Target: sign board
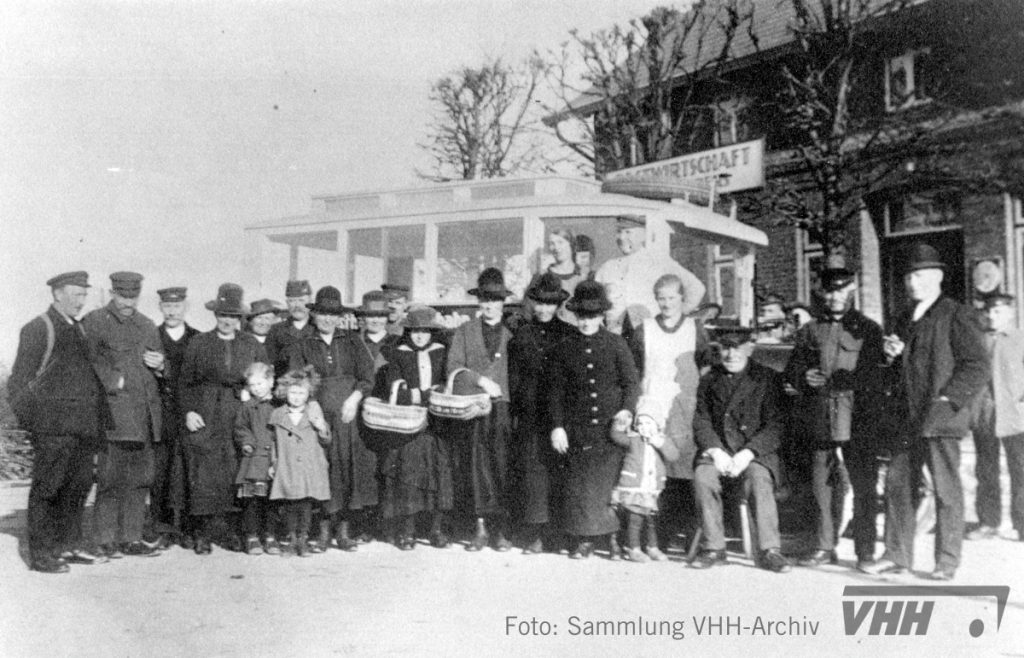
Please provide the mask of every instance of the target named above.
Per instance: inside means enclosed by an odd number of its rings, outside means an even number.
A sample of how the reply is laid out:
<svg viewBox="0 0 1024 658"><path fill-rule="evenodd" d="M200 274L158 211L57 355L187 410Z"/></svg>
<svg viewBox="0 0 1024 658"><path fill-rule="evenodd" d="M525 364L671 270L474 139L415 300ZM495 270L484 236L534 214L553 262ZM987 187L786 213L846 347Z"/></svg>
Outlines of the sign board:
<svg viewBox="0 0 1024 658"><path fill-rule="evenodd" d="M732 192L762 187L765 181L764 170L764 138L704 151L698 152L607 173L603 178L607 183L656 181L660 182L675 181L683 188L692 188L696 185L706 186L711 179L720 177L716 186L716 193Z"/></svg>

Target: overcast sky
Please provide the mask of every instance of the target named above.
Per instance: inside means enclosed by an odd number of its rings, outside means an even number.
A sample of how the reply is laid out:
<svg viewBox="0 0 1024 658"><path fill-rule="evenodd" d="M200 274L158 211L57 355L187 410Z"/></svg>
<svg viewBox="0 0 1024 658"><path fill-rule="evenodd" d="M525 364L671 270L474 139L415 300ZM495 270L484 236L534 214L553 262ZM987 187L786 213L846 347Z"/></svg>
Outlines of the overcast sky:
<svg viewBox="0 0 1024 658"><path fill-rule="evenodd" d="M587 31L625 21L663 3L637 0L351 0L324 2L84 2L4 2L0 3L0 128L4 137L0 163L0 364L12 364L19 328L50 303L45 279L67 269L87 269L94 286L90 307L99 303L98 287L109 288L109 272L128 268L145 274L142 309L158 322L155 289L171 285L188 284L193 306L188 320L205 329L213 325L201 303L212 298L220 281L248 282L242 267L241 227L250 222L307 212L311 194L419 184L413 169L428 165L415 144L424 136L430 83L458 66L479 63L488 53L517 59L535 48L555 48L573 27Z"/></svg>

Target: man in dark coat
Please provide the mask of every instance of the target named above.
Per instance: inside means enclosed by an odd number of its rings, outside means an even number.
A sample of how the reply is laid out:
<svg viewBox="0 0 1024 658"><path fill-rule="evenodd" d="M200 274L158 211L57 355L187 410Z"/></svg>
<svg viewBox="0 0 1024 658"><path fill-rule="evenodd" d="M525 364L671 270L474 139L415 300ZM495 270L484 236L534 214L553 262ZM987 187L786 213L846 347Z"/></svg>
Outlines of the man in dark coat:
<svg viewBox="0 0 1024 658"><path fill-rule="evenodd" d="M160 298L159 308L164 319L158 330L165 359L163 377L159 380L162 409L162 441L154 445L155 471L153 485L150 492L150 532L159 534L161 545L165 546L175 540L182 541L186 548L191 548L191 535L183 525L187 518L185 495L186 482L184 448L181 438L185 435L184 416L178 396L179 376L189 342L200 332L185 322L187 287L171 287L156 291Z"/></svg>
<svg viewBox="0 0 1024 658"><path fill-rule="evenodd" d="M569 296L554 273L544 272L526 292L527 298L533 302L531 319L518 327L509 343L509 382L513 422L517 438L513 458L518 483L516 517L525 525L526 539L524 554L538 554L544 550L544 534L550 530L549 525L560 521L562 490L564 483L564 458L552 450L550 440L551 426L547 411L548 386L544 374L547 363L575 329L557 317L558 308Z"/></svg>
<svg viewBox="0 0 1024 658"><path fill-rule="evenodd" d="M146 501L154 476L153 444L162 440L161 405L158 382L165 367L162 346L154 323L136 310L143 276L133 272L117 272L111 275L111 300L107 306L90 312L83 321L94 367L105 389L113 423L100 450L97 466L97 493L95 510L98 542L108 557L116 557L123 553L143 556L154 555L154 547L141 540L146 514Z"/></svg>
<svg viewBox="0 0 1024 658"><path fill-rule="evenodd" d="M595 538L602 535L609 537L611 559L620 559L620 551L614 536L620 527L611 502L611 493L617 483L624 451L611 441L610 432L614 421L631 422L639 392L639 379L633 357L625 340L602 327L603 316L611 307L603 285L594 281L579 282L566 308L577 315L578 331L567 339L553 356L547 376L549 384L549 408L552 446L555 451L566 456L567 468L565 487L565 531L577 539L576 548L569 554L572 559L584 559L592 555Z"/></svg>
<svg viewBox="0 0 1024 658"><path fill-rule="evenodd" d="M106 559L85 552L81 546L83 509L92 481L93 460L101 431L102 388L90 362L86 338L76 317L85 303L89 286L87 273L79 271L58 275L48 281L54 301L47 311L24 326L21 330L17 354L8 384L11 405L22 427L30 433L34 454L32 481L28 502L28 539L31 569L46 573L62 573L68 571L67 563L92 564Z"/></svg>
<svg viewBox="0 0 1024 658"><path fill-rule="evenodd" d="M695 439L698 449L694 482L705 538L704 550L691 565L696 568L706 568L726 562L722 495L724 479L742 486L742 495L753 503L761 567L776 572L790 571L789 561L782 555L777 510L774 494L780 475L780 463L777 452L784 423L781 402L781 381L777 373L749 359L754 348L751 330L737 327L728 329L718 336L721 353L720 363L700 379L694 425Z"/></svg>
<svg viewBox="0 0 1024 658"><path fill-rule="evenodd" d="M279 376L285 373L289 369L288 348L292 343L315 336L315 328L310 320L309 304L312 296L312 290L308 280L289 280L286 285L286 301L289 318L272 326L265 342L267 355Z"/></svg>
<svg viewBox="0 0 1024 658"><path fill-rule="evenodd" d="M885 554L868 573L876 574L899 573L912 567L916 515L914 501L921 482L922 465L927 464L934 484L937 518L933 580L952 580L959 565L964 528L963 492L959 474L961 438L968 434L972 402L988 383L990 374L989 359L982 332L971 309L942 295L941 288L945 267L936 249L924 243L914 246L904 280L908 294L915 306L899 325L896 334L885 337L884 352L893 364L893 373L898 379L908 415L905 440L894 449L886 480L886 509Z"/></svg>
<svg viewBox="0 0 1024 658"><path fill-rule="evenodd" d="M795 335L795 346L784 373L784 380L800 394L794 401L793 421L804 425L806 444L800 448L811 453L812 484L817 516L815 549L797 563L801 566L814 567L838 561L835 552L839 519L834 517L835 494L842 479L841 470L845 463L854 493L853 535L859 570L873 565L876 536L878 453L876 433L885 358L882 349L882 331L879 325L853 308L853 298L856 288L855 273L844 268L828 268L820 276L824 312Z"/></svg>

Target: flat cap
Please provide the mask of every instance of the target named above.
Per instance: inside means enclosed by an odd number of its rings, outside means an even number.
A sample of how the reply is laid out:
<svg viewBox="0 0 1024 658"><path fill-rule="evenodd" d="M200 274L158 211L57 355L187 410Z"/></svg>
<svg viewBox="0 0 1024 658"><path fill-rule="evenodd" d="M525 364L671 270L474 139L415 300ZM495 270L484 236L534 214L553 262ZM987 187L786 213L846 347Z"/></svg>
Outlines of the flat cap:
<svg viewBox="0 0 1024 658"><path fill-rule="evenodd" d="M60 288L64 286L71 285L82 287L90 287L88 280L88 273L84 271L73 271L59 274L46 281L46 285L52 288Z"/></svg>
<svg viewBox="0 0 1024 658"><path fill-rule="evenodd" d="M121 296L129 298L137 297L141 290L141 283L144 277L139 273L127 271L119 271L110 275L113 291Z"/></svg>
<svg viewBox="0 0 1024 658"><path fill-rule="evenodd" d="M842 289L855 281L855 273L848 269L840 267L838 268L828 268L821 271L819 278L822 289L826 292L834 292Z"/></svg>
<svg viewBox="0 0 1024 658"><path fill-rule="evenodd" d="M312 295L312 289L308 280L289 280L286 285L285 297L299 297L308 295Z"/></svg>
<svg viewBox="0 0 1024 658"><path fill-rule="evenodd" d="M715 341L722 347L735 347L754 341L754 330L750 327L724 325L715 328L713 335Z"/></svg>
<svg viewBox="0 0 1024 658"><path fill-rule="evenodd" d="M187 291L187 287L169 287L157 291L161 302L180 302L186 300Z"/></svg>

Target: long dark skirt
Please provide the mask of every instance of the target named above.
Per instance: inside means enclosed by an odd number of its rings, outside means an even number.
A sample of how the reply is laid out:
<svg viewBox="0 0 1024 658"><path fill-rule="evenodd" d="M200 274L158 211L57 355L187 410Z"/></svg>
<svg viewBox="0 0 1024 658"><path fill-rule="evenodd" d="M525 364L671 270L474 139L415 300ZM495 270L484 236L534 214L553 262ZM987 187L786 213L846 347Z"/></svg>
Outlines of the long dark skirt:
<svg viewBox="0 0 1024 658"><path fill-rule="evenodd" d="M521 422L516 426L515 439L517 447L515 463L518 485L515 489L515 517L524 524L548 524L561 525L564 502L564 489L566 474L566 458L552 450L549 429L539 428L528 422Z"/></svg>
<svg viewBox="0 0 1024 658"><path fill-rule="evenodd" d="M504 516L508 514L509 505L508 454L511 429L509 403L496 400L489 415L464 423L456 421L451 422L450 438L452 451L452 460L456 491L456 506L461 512L478 517Z"/></svg>
<svg viewBox="0 0 1024 658"><path fill-rule="evenodd" d="M391 450L379 457L379 466L382 486L381 499L381 513L384 518L392 518L416 514L421 512L450 510L453 506L453 480L448 445L428 429L400 448Z"/></svg>
<svg viewBox="0 0 1024 658"><path fill-rule="evenodd" d="M185 439L186 447L184 452L187 481L188 513L192 515L215 515L236 511L234 482L237 471L237 463L234 444L230 439L215 440L202 436L198 432Z"/></svg>
<svg viewBox="0 0 1024 658"><path fill-rule="evenodd" d="M608 534L619 530L619 522L611 503L611 494L618 480L624 452L611 442L605 429L590 429L568 428L570 446L567 458L565 493L565 531L569 534L579 536L590 536Z"/></svg>
<svg viewBox="0 0 1024 658"><path fill-rule="evenodd" d="M365 446L359 435L357 422L345 423L341 422L341 411L344 401L352 393L354 380L349 377L327 377L322 380L318 398L332 431L332 441L326 449L329 465L329 475L331 498L324 506L326 513L333 514L338 512L353 511L375 506L379 503L376 475L377 455Z"/></svg>

